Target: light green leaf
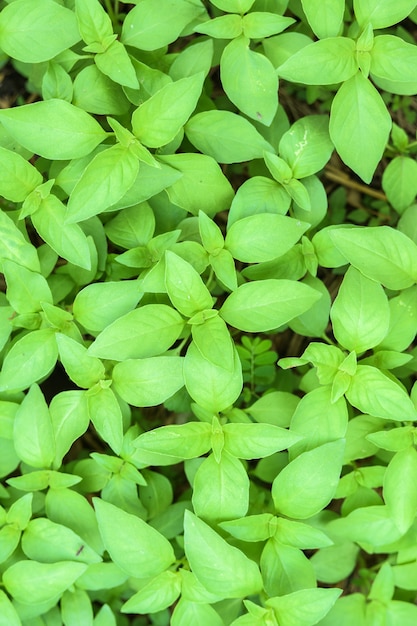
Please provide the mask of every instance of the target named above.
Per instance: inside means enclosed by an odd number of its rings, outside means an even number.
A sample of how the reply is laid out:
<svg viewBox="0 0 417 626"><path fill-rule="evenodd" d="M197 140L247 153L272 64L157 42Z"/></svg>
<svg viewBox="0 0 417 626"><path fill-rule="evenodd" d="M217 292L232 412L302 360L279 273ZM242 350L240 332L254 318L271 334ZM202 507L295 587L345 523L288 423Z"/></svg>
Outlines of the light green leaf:
<svg viewBox="0 0 417 626"><path fill-rule="evenodd" d="M289 57L277 70L279 77L291 81L311 85L329 85L349 80L357 73L358 69L355 53L355 43L352 39L345 37L330 37L313 43L302 48L297 52Z"/></svg>
<svg viewBox="0 0 417 626"><path fill-rule="evenodd" d="M223 626L224 622L217 611L209 604L206 603L189 601L182 597L177 604L172 614L171 626L182 626L185 624L204 624L204 626Z"/></svg>
<svg viewBox="0 0 417 626"><path fill-rule="evenodd" d="M58 353L54 330L49 328L32 331L17 340L6 355L0 375L0 389L13 391L24 390L50 373L54 367L57 359Z"/></svg>
<svg viewBox="0 0 417 626"><path fill-rule="evenodd" d="M74 188L70 196L67 207L66 224L85 220L104 211L123 197L134 183L139 170L139 162L133 151L125 148L119 144L117 144L96 155L86 168Z"/></svg>
<svg viewBox="0 0 417 626"><path fill-rule="evenodd" d="M98 0L75 0L75 12L80 33L85 43L89 44L104 43L106 39L113 35L112 23L110 17Z"/></svg>
<svg viewBox="0 0 417 626"><path fill-rule="evenodd" d="M26 240L24 236L7 213L0 209L0 228L2 235L0 239L0 259L8 259L35 272L40 272L40 267L39 260L36 249L33 245Z"/></svg>
<svg viewBox="0 0 417 626"><path fill-rule="evenodd" d="M285 544L274 538L267 541L262 552L260 560L260 566L264 584L265 590L269 597L273 596L286 594L315 586L316 580L313 568L309 560L301 550Z"/></svg>
<svg viewBox="0 0 417 626"><path fill-rule="evenodd" d="M204 11L200 5L186 0L159 0L158 11L154 12L155 6L152 0L142 0L139 4L129 11L123 23L121 41L126 45L149 51L155 50L175 41L187 25L200 15L204 15Z"/></svg>
<svg viewBox="0 0 417 626"><path fill-rule="evenodd" d="M166 288L171 301L181 314L190 317L199 311L212 308L213 301L210 293L197 272L192 265L173 252L168 251L164 254L166 259L165 280Z"/></svg>
<svg viewBox="0 0 417 626"><path fill-rule="evenodd" d="M208 317L208 312L202 312L203 319L205 320L201 323L193 323L191 327L194 343L203 357L215 365L227 370L233 371L235 366L234 363L234 346L233 341L225 323L217 314L217 310L211 310L210 313L215 313L214 317ZM208 319L204 319L205 315Z"/></svg>
<svg viewBox="0 0 417 626"><path fill-rule="evenodd" d="M394 626L412 626L415 624L417 617L417 608L413 603L397 600L391 600L388 604L386 611L388 622Z"/></svg>
<svg viewBox="0 0 417 626"><path fill-rule="evenodd" d="M225 241L225 246L235 259L248 263L262 262L271 260L288 252L308 229L310 224L287 216L269 213L261 213L237 220L228 229Z"/></svg>
<svg viewBox="0 0 417 626"><path fill-rule="evenodd" d="M401 292L399 295L389 300L390 314L390 323L388 332L385 338L378 347L387 350L403 351L408 347L415 337L417 333L417 288L415 285Z"/></svg>
<svg viewBox="0 0 417 626"><path fill-rule="evenodd" d="M101 561L101 557L85 543L83 539L74 532L65 526L51 521L49 519L41 517L41 518L32 519L28 524L22 536L22 549L26 556L32 560L44 563L54 563L57 561L72 561L84 563L97 563Z"/></svg>
<svg viewBox="0 0 417 626"><path fill-rule="evenodd" d="M155 613L171 606L178 598L181 592L181 580L178 572L173 572L168 570L159 574L132 596L121 606L121 613L137 614L142 614Z"/></svg>
<svg viewBox="0 0 417 626"><path fill-rule="evenodd" d="M301 437L295 433L281 427L270 424L238 424L228 423L223 426L224 440L224 449L234 456L244 459L252 459L263 458L292 446L300 441Z"/></svg>
<svg viewBox="0 0 417 626"><path fill-rule="evenodd" d="M118 401L112 390L107 387L98 385L86 394L88 411L90 419L99 435L112 449L116 454L120 454L123 444L123 415Z"/></svg>
<svg viewBox="0 0 417 626"><path fill-rule="evenodd" d="M78 72L74 79L72 103L76 106L90 113L94 113L100 115L122 115L126 113L131 106L125 95L121 86L115 83L98 69L96 65L88 65ZM94 85L94 89L91 89L91 85Z"/></svg>
<svg viewBox="0 0 417 626"><path fill-rule="evenodd" d="M0 626L21 626L21 622L18 614L16 610L8 597L4 592L5 591L0 590Z"/></svg>
<svg viewBox="0 0 417 626"><path fill-rule="evenodd" d="M127 313L137 305L143 294L139 282L135 280L125 280L120 282L112 281L101 283L93 283L85 287L77 293L73 306L73 312L75 319L87 329L95 332L101 331L113 322Z"/></svg>
<svg viewBox="0 0 417 626"><path fill-rule="evenodd" d="M416 161L406 156L396 156L388 165L384 171L382 179L382 187L387 196L389 202L398 213L402 214L413 202L417 194L417 165Z"/></svg>
<svg viewBox="0 0 417 626"><path fill-rule="evenodd" d="M62 160L78 158L87 155L99 144L105 139L106 133L95 119L81 109L63 100L57 99L51 99L8 109L0 109L0 122L11 135L24 147L32 152L51 160ZM48 5L57 5L52 0L48 0Z"/></svg>
<svg viewBox="0 0 417 626"><path fill-rule="evenodd" d="M46 279L39 273L30 270L9 260L4 260L2 264L2 270L5 277L7 287L6 292L7 299L15 311L20 314L37 312L42 309L41 302L47 302L52 304L52 294Z"/></svg>
<svg viewBox="0 0 417 626"><path fill-rule="evenodd" d="M370 506L365 506L355 509L345 517L336 519L330 523L329 531L334 532L344 540L348 539L365 546L367 550L372 551L380 546L384 546L396 541L403 535L396 526L387 507L382 505L374 505Z"/></svg>
<svg viewBox="0 0 417 626"><path fill-rule="evenodd" d="M185 127L185 132L188 139L199 151L212 157L220 163L237 163L263 157L264 151L273 151L272 147L260 134L249 121L229 111L223 111L211 110L194 115L187 123Z"/></svg>
<svg viewBox="0 0 417 626"><path fill-rule="evenodd" d="M414 0L400 0L394 4L389 0L354 0L353 5L356 19L362 28L371 22L373 29L382 29L397 23L406 18L416 6Z"/></svg>
<svg viewBox="0 0 417 626"><path fill-rule="evenodd" d="M377 165L381 159L387 143L392 124L391 118L379 93L362 73L358 72L341 86L332 103L330 119L330 136L342 160L367 183L371 181Z"/></svg>
<svg viewBox="0 0 417 626"><path fill-rule="evenodd" d="M241 330L249 332L259 332L276 329L307 310L321 297L320 293L308 286L295 281L272 279L267 279L243 284L235 291L228 296L220 310L220 314L227 323Z"/></svg>
<svg viewBox="0 0 417 626"><path fill-rule="evenodd" d="M130 404L141 407L158 405L166 400L179 390L184 385L183 366L183 357L169 356L159 356L135 360L129 359L117 364L112 371L114 389L121 398Z"/></svg>
<svg viewBox="0 0 417 626"><path fill-rule="evenodd" d="M302 0L302 5L304 12L311 27L316 36L320 39L339 36L342 30L345 5L344 0Z"/></svg>
<svg viewBox="0 0 417 626"><path fill-rule="evenodd" d="M197 515L211 523L245 516L249 506L249 489L250 483L246 470L240 461L234 456L224 451L221 455L220 462L216 461L214 454L210 454L203 462L198 469L194 479L192 501L194 510Z"/></svg>
<svg viewBox="0 0 417 626"><path fill-rule="evenodd" d="M253 11L243 16L242 21L243 29L243 33L246 37L254 39L262 39L280 33L296 21L292 18L280 15L273 12L263 11Z"/></svg>
<svg viewBox="0 0 417 626"><path fill-rule="evenodd" d="M222 84L227 96L238 109L249 117L258 121L266 126L270 125L276 113L278 106L278 77L272 64L267 57L250 49L248 39L243 36L232 40L224 49L220 62L220 75ZM242 84L246 86L242 91Z"/></svg>
<svg viewBox="0 0 417 626"><path fill-rule="evenodd" d="M97 66L102 73L108 76L116 83L134 89L139 89L139 84L135 69L128 53L124 45L118 40L114 40L106 50L96 55L94 59Z"/></svg>
<svg viewBox="0 0 417 626"><path fill-rule="evenodd" d="M417 472L417 452L411 444L409 447L396 453L388 464L384 477L383 490L383 497L392 518L399 530L404 534L409 530L415 519L417 512L417 484L416 480Z"/></svg>
<svg viewBox="0 0 417 626"><path fill-rule="evenodd" d="M174 60L169 69L169 76L175 81L187 76L191 76L199 72L203 72L205 76L209 73L213 57L214 47L212 39L203 40L191 41L189 46L183 49Z"/></svg>
<svg viewBox="0 0 417 626"><path fill-rule="evenodd" d="M170 543L158 532L137 516L127 513L121 509L99 498L93 498L100 532L105 546L113 562L130 576L137 578L150 578L159 575L175 561L175 555Z"/></svg>
<svg viewBox="0 0 417 626"><path fill-rule="evenodd" d="M74 12L50 0L38 0L34 2L30 0L17 0L2 8L0 15L0 46L4 53L17 60L27 63L40 63L51 59L66 49L70 48L80 40L80 35L78 30ZM54 23L54 28L49 27Z"/></svg>
<svg viewBox="0 0 417 626"><path fill-rule="evenodd" d="M197 153L179 153L171 155L163 155L158 157L159 162L165 163L182 174L177 181L170 185L166 190L168 196L172 203L186 210L194 215L198 215L199 210L212 217L217 213L228 209L233 199L233 188L218 164L212 157Z"/></svg>
<svg viewBox="0 0 417 626"><path fill-rule="evenodd" d="M65 454L67 453L74 441L86 431L89 423L89 418L84 391L73 391L60 392L54 396L50 404L50 413L52 421L56 445L56 452L54 466L59 467Z"/></svg>
<svg viewBox="0 0 417 626"><path fill-rule="evenodd" d="M233 360L232 364L226 363L227 368L216 364L204 357L194 342L192 342L187 351L184 361L184 378L187 391L196 403L214 413L221 411L233 404L240 395L242 388L242 371L240 361L236 349L233 350Z"/></svg>
<svg viewBox="0 0 417 626"><path fill-rule="evenodd" d="M9 567L3 574L3 580L5 588L16 601L25 605L39 604L45 602L57 601L65 590L68 589L87 568L86 564L67 561L59 561L52 563L43 563L32 560L20 560Z"/></svg>
<svg viewBox="0 0 417 626"><path fill-rule="evenodd" d="M146 147L157 148L163 146L172 141L187 121L195 108L201 93L204 75L201 71L200 73L167 84L158 91L136 109L132 117L132 127L135 135Z"/></svg>
<svg viewBox="0 0 417 626"><path fill-rule="evenodd" d="M73 624L81 623L86 626L94 626L94 616L92 602L87 592L81 589L72 589L64 592L60 602L61 612L63 623L69 626Z"/></svg>
<svg viewBox="0 0 417 626"><path fill-rule="evenodd" d="M239 14L247 13L252 7L255 1L256 0L210 0L211 4L222 10L226 12L232 13L241 13Z"/></svg>
<svg viewBox="0 0 417 626"><path fill-rule="evenodd" d="M272 607L276 616L279 621L280 626L312 626L324 617L332 607L341 593L341 589L329 589L315 588L313 589L304 589L279 597L270 598L265 604Z"/></svg>
<svg viewBox="0 0 417 626"><path fill-rule="evenodd" d="M351 266L345 274L337 296L332 306L330 315L332 322L334 335L340 345L350 351L363 352L378 345L387 336L390 319L388 299L381 285L373 280L368 278L355 268Z"/></svg>
<svg viewBox="0 0 417 626"><path fill-rule="evenodd" d="M279 153L292 169L293 176L298 179L310 176L323 168L329 160L333 150L333 145L330 139L328 128L328 120L327 116L321 115L312 115L298 119L282 137L279 143Z"/></svg>
<svg viewBox="0 0 417 626"><path fill-rule="evenodd" d="M417 412L410 398L404 389L381 371L374 367L367 365L358 365L356 374L352 377L350 387L346 393L346 397L350 403L364 413L385 419L397 421L412 421L417 420Z"/></svg>
<svg viewBox="0 0 417 626"><path fill-rule="evenodd" d="M255 176L245 181L239 188L232 202L228 215L228 228L238 220L255 214L266 213L285 215L290 207L291 199L283 187L274 180L261 176Z"/></svg>
<svg viewBox="0 0 417 626"><path fill-rule="evenodd" d="M214 39L233 39L241 35L243 26L242 21L242 16L234 14L225 14L197 25L194 29L195 32L205 34Z"/></svg>
<svg viewBox="0 0 417 626"><path fill-rule="evenodd" d="M156 453L159 455L166 455L170 457L176 457L177 461L199 457L205 454L210 450L212 429L210 425L206 423L189 422L185 424L164 426L144 432L136 439L134 444L140 453Z"/></svg>
<svg viewBox="0 0 417 626"><path fill-rule="evenodd" d="M55 457L55 441L51 419L48 408L43 394L38 385L33 384L23 400L15 416L13 428L13 441L16 452L21 460L30 466L38 468L48 468L52 463Z"/></svg>
<svg viewBox="0 0 417 626"><path fill-rule="evenodd" d="M0 192L3 197L13 202L23 202L29 193L42 183L42 177L36 168L18 153L0 146L0 165L2 169L2 176L0 180Z"/></svg>
<svg viewBox="0 0 417 626"><path fill-rule="evenodd" d="M224 598L239 598L259 592L262 588L262 579L257 565L238 549L230 545L205 523L189 511L186 511L184 525L185 552L192 570L199 582L210 592Z"/></svg>
<svg viewBox="0 0 417 626"><path fill-rule="evenodd" d="M101 361L87 354L87 348L67 335L57 332L56 337L59 351L60 359L69 377L78 387L85 388L90 388L101 379L105 378L105 368Z"/></svg>
<svg viewBox="0 0 417 626"><path fill-rule="evenodd" d="M290 451L290 458L294 458L301 453L315 448L326 443L345 437L348 425L348 413L346 403L343 397L332 403L332 391L330 385L318 387L307 393L298 403L291 420L291 433L300 435L303 439L293 445Z"/></svg>
<svg viewBox="0 0 417 626"><path fill-rule="evenodd" d="M275 479L272 485L272 495L275 507L280 514L297 519L306 519L318 513L327 506L333 497L339 480L343 460L345 441L341 440L328 443L301 454L284 467Z"/></svg>
<svg viewBox="0 0 417 626"><path fill-rule="evenodd" d="M106 359L121 361L131 358L135 359L154 356L167 351L178 338L184 328L184 321L175 309L163 304L150 304L135 309L119 317L100 333L89 349L89 354Z"/></svg>
<svg viewBox="0 0 417 626"><path fill-rule="evenodd" d="M371 57L370 73L372 77L377 82L380 80L393 82L397 87L392 93L415 93L417 90L417 78L414 70L417 59L417 50L415 45L404 41L399 37L391 35L380 35L374 38L374 44L370 53ZM403 83L405 86L405 90L401 89Z"/></svg>
<svg viewBox="0 0 417 626"><path fill-rule="evenodd" d="M87 270L91 270L91 264L90 251L86 235L77 224L65 224L66 208L60 200L52 194L42 201L38 209L31 216L32 223L42 238L57 254L71 263Z"/></svg>

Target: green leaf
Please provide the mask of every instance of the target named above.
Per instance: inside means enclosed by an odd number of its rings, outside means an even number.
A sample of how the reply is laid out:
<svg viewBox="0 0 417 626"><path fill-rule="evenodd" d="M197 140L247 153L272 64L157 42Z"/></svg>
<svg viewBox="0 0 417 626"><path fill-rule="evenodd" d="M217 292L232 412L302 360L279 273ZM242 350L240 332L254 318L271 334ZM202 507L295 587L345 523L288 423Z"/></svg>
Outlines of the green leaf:
<svg viewBox="0 0 417 626"><path fill-rule="evenodd" d="M83 539L70 529L63 525L55 523L46 518L42 518L33 519L29 522L22 536L22 549L26 556L32 560L44 563L54 563L57 561L72 561L84 563L97 563L101 561L101 557L85 543Z"/></svg>
<svg viewBox="0 0 417 626"><path fill-rule="evenodd" d="M57 333L56 337L59 351L60 359L69 377L78 387L85 388L90 388L101 379L105 378L105 369L101 361L87 354L87 348L65 334Z"/></svg>
<svg viewBox="0 0 417 626"><path fill-rule="evenodd" d="M416 481L417 469L417 452L411 444L409 447L396 453L388 464L384 477L383 490L383 497L392 518L394 522L403 535L406 533L413 523L417 512L417 485Z"/></svg>
<svg viewBox="0 0 417 626"><path fill-rule="evenodd" d="M201 5L184 0L159 0L157 12L152 0L142 0L139 4L129 11L123 23L121 41L126 45L149 51L155 50L175 41L187 25L203 13Z"/></svg>
<svg viewBox="0 0 417 626"><path fill-rule="evenodd" d="M70 626L80 623L84 624L86 626L93 626L93 620L94 618L92 602L87 592L81 589L72 589L64 592L60 602L62 619L64 623Z"/></svg>
<svg viewBox="0 0 417 626"><path fill-rule="evenodd" d="M204 76L208 74L210 70L213 57L214 47L212 39L203 40L195 42L191 41L189 46L183 49L174 60L169 69L169 75L174 81L184 77L193 75L199 72L204 72Z"/></svg>
<svg viewBox="0 0 417 626"><path fill-rule="evenodd" d="M203 624L206 626L223 626L224 622L217 611L209 604L205 603L188 601L183 596L175 607L175 608L172 614L171 625L174 626L181 626L184 624Z"/></svg>
<svg viewBox="0 0 417 626"><path fill-rule="evenodd" d="M0 229L2 233L0 240L0 259L8 259L35 272L40 272L40 267L39 260L36 249L33 245L26 240L23 234L18 228L10 217L4 211L0 209Z"/></svg>
<svg viewBox="0 0 417 626"><path fill-rule="evenodd" d="M345 6L344 0L315 0L302 0L302 7L310 26L315 34L319 39L323 39L340 35L343 25L343 21Z"/></svg>
<svg viewBox="0 0 417 626"><path fill-rule="evenodd" d="M276 113L278 106L278 77L272 64L267 57L257 52L252 51L249 46L249 39L243 36L232 40L225 48L220 59L220 75L222 84L227 96L238 109L249 117L258 121L266 126L270 125ZM242 91L242 84L246 86Z"/></svg>
<svg viewBox="0 0 417 626"><path fill-rule="evenodd" d="M323 168L329 160L333 150L333 145L330 139L328 128L328 120L327 116L321 115L312 115L298 119L291 127L288 131L284 133L279 143L279 153L292 169L293 176L298 179L310 176Z"/></svg>
<svg viewBox="0 0 417 626"><path fill-rule="evenodd" d="M32 152L51 160L62 160L78 158L88 154L106 137L106 133L95 119L81 109L63 100L57 99L51 99L8 109L0 109L0 122L11 135L24 147ZM48 0L48 4L57 5L52 0Z"/></svg>
<svg viewBox="0 0 417 626"><path fill-rule="evenodd" d="M0 589L0 626L21 626L21 622L18 614L16 610L6 594Z"/></svg>
<svg viewBox="0 0 417 626"><path fill-rule="evenodd" d="M210 0L211 4L222 10L226 12L232 13L241 13L239 14L247 13L252 7L255 1L256 0Z"/></svg>
<svg viewBox="0 0 417 626"><path fill-rule="evenodd" d="M330 523L329 531L335 532L345 540L350 540L364 545L368 551L373 551L380 546L384 546L398 540L403 534L399 531L391 517L391 513L387 507L382 505L375 505L371 506L365 506L354 510L345 517L336 519Z"/></svg>
<svg viewBox="0 0 417 626"><path fill-rule="evenodd" d="M143 294L139 282L135 280L123 281L117 282L92 283L77 293L76 297L73 304L73 312L75 319L87 329L95 332L101 331L109 325L127 313L137 305Z"/></svg>
<svg viewBox="0 0 417 626"><path fill-rule="evenodd" d="M350 387L346 393L346 397L350 403L364 413L385 419L397 421L412 421L417 420L417 412L410 398L404 389L381 371L374 367L367 365L358 365L356 374L352 377Z"/></svg>
<svg viewBox="0 0 417 626"><path fill-rule="evenodd" d="M193 341L188 348L184 361L184 378L187 391L195 402L202 407L214 413L224 410L236 401L242 391L242 371L240 361L236 349L233 349L233 363L226 363L227 368L218 365L204 357Z"/></svg>
<svg viewBox="0 0 417 626"><path fill-rule="evenodd" d="M247 263L252 263L268 261L283 255L290 250L310 226L307 222L303 222L287 216L269 213L261 213L237 220L228 228L225 245L234 258Z"/></svg>
<svg viewBox="0 0 417 626"><path fill-rule="evenodd" d="M166 191L171 202L194 215L201 211L211 217L217 213L228 209L233 199L233 188L218 164L212 157L197 153L178 153L178 154L158 156L158 161L168 165L182 174L177 181L170 185Z"/></svg>
<svg viewBox="0 0 417 626"><path fill-rule="evenodd" d="M177 461L199 457L207 453L211 447L211 436L212 430L210 425L206 423L201 423L191 422L185 424L164 426L142 433L135 441L135 446L140 454L145 453L156 453L159 455L165 455L169 457L176 457Z"/></svg>
<svg viewBox="0 0 417 626"><path fill-rule="evenodd" d="M202 311L203 319L206 315L208 317L201 323L194 322L191 327L194 343L203 357L215 365L227 370L234 371L234 346L233 341L225 323L217 314L217 310L210 310L216 315L209 318L208 312ZM195 317L190 322L194 321Z"/></svg>
<svg viewBox="0 0 417 626"><path fill-rule="evenodd" d="M103 330L89 348L89 354L106 359L121 361L131 358L135 359L154 356L167 351L178 338L184 328L184 321L175 309L163 304L150 304L138 308L121 316Z"/></svg>
<svg viewBox="0 0 417 626"><path fill-rule="evenodd" d="M116 83L134 89L139 89L139 84L135 69L133 65L130 57L124 45L118 40L114 40L106 50L96 55L94 59L96 64L100 71Z"/></svg>
<svg viewBox="0 0 417 626"><path fill-rule="evenodd" d="M85 394L83 391L74 391L61 392L55 395L50 404L50 413L54 431L56 446L56 452L54 466L59 467L65 454L67 453L74 441L84 434L89 424L89 418Z"/></svg>
<svg viewBox="0 0 417 626"><path fill-rule="evenodd" d="M277 328L309 309L321 296L320 293L308 286L295 281L267 279L240 285L238 289L229 295L220 310L220 314L227 323L241 330L249 332L261 332Z"/></svg>
<svg viewBox="0 0 417 626"><path fill-rule="evenodd" d="M163 146L172 141L187 121L194 110L201 93L204 74L200 72L192 76L167 84L158 91L136 109L132 117L132 127L135 135L146 147L157 148Z"/></svg>
<svg viewBox="0 0 417 626"><path fill-rule="evenodd" d="M382 29L397 23L406 18L415 8L415 4L413 0L400 0L394 4L388 0L354 0L353 4L354 8L355 16L360 26L364 27L366 24L371 23L374 29Z"/></svg>
<svg viewBox="0 0 417 626"><path fill-rule="evenodd" d="M387 297L381 285L373 280L366 277L354 267L350 267L344 277L337 296L332 306L330 314L336 341L349 351L363 352L378 345L387 336L390 319L390 313Z"/></svg>
<svg viewBox="0 0 417 626"><path fill-rule="evenodd" d="M50 328L33 331L25 335L16 341L6 355L0 375L0 389L13 391L24 390L34 383L46 376L53 370L57 359L58 353L54 330Z"/></svg>
<svg viewBox="0 0 417 626"><path fill-rule="evenodd" d="M2 270L5 277L7 287L6 292L7 299L15 311L20 314L37 312L42 309L41 302L47 302L52 304L52 294L46 279L39 273L30 270L9 260L4 260L2 264Z"/></svg>
<svg viewBox="0 0 417 626"><path fill-rule="evenodd" d="M289 208L291 200L289 196L282 186L275 181L265 177L259 176L255 176L245 181L239 188L232 202L228 215L228 228L236 221L249 216L262 213L280 214L285 215Z"/></svg>
<svg viewBox="0 0 417 626"><path fill-rule="evenodd" d="M413 626L417 618L417 608L413 603L396 600L391 600L387 606L386 613L388 621L394 626Z"/></svg>
<svg viewBox="0 0 417 626"><path fill-rule="evenodd" d="M80 576L87 568L86 564L67 561L60 561L53 563L43 563L32 560L20 560L9 567L3 574L3 580L5 588L16 601L25 605L34 605L46 602L56 602L65 590L69 588Z"/></svg>
<svg viewBox="0 0 417 626"><path fill-rule="evenodd" d="M137 613L141 614L156 613L171 606L178 598L181 592L181 580L178 572L165 571L154 578L131 597L121 606L121 613Z"/></svg>
<svg viewBox="0 0 417 626"><path fill-rule="evenodd" d="M184 385L183 366L183 357L169 356L158 356L136 360L130 359L117 363L113 370L113 379L114 389L121 398L130 404L141 407L148 406L155 406L165 401L175 393Z"/></svg>
<svg viewBox="0 0 417 626"><path fill-rule="evenodd" d="M123 415L118 401L112 390L103 386L98 385L86 394L87 400L88 412L90 419L99 435L112 449L116 454L120 454L123 443Z"/></svg>
<svg viewBox="0 0 417 626"><path fill-rule="evenodd" d="M410 89L413 94L417 89L417 80L414 70L417 59L416 45L405 42L399 37L391 35L380 35L375 37L373 47L370 53L371 57L370 73L373 79L393 82L395 85L399 84L399 89L394 90L393 93L404 93L408 94ZM405 92L401 87L402 83L406 85Z"/></svg>
<svg viewBox="0 0 417 626"><path fill-rule="evenodd" d="M295 433L281 427L270 424L236 424L230 423L223 426L224 440L224 449L231 454L239 458L246 459L254 459L263 458L290 447L300 441L301 437Z"/></svg>
<svg viewBox="0 0 417 626"><path fill-rule="evenodd" d="M208 591L217 595L222 598L239 598L259 592L262 588L262 579L257 565L238 549L230 545L205 523L189 511L186 511L184 525L185 552L192 570L198 580Z"/></svg>
<svg viewBox="0 0 417 626"><path fill-rule="evenodd" d="M11 4L3 7L0 14L0 46L4 53L17 60L26 63L40 63L51 59L68 48L70 48L80 40L80 36L74 12L50 0L38 0L34 3L30 0L16 0ZM50 28L50 24L54 24L54 29Z"/></svg>
<svg viewBox="0 0 417 626"><path fill-rule="evenodd" d="M13 441L16 452L21 460L30 466L38 468L48 468L52 463L55 457L55 442L51 418L49 412L44 396L38 385L33 384L23 400L15 416L14 423Z"/></svg>
<svg viewBox="0 0 417 626"><path fill-rule="evenodd" d="M272 147L260 134L249 121L229 111L223 111L211 110L194 115L187 123L185 127L185 132L188 139L199 151L212 157L220 163L237 163L263 157L264 151L273 151Z"/></svg>
<svg viewBox="0 0 417 626"><path fill-rule="evenodd" d="M345 542L344 543L326 547L318 551L312 556L311 561L318 579L322 582L329 584L334 584L350 576L354 570L356 565L359 549L353 542Z"/></svg>
<svg viewBox="0 0 417 626"><path fill-rule="evenodd" d="M85 220L104 211L121 199L134 183L139 170L139 162L133 151L125 148L119 144L117 144L96 155L86 168L74 188L69 198L66 219L66 224Z"/></svg>
<svg viewBox="0 0 417 626"><path fill-rule="evenodd" d="M214 39L232 39L241 36L243 27L241 15L231 14L227 14L212 19L197 25L194 29L195 32L205 34Z"/></svg>
<svg viewBox="0 0 417 626"><path fill-rule="evenodd" d="M80 33L85 43L89 44L100 43L104 43L106 39L113 35L112 23L109 15L104 9L98 0L75 0L75 12Z"/></svg>
<svg viewBox="0 0 417 626"><path fill-rule="evenodd" d="M301 453L315 448L326 443L345 437L348 425L348 413L345 398L339 398L336 402L332 402L332 390L330 385L325 385L309 391L298 403L291 420L291 434L299 434L303 440L294 443L290 451L290 458L294 458Z"/></svg>
<svg viewBox="0 0 417 626"><path fill-rule="evenodd" d="M212 308L213 301L210 293L197 272L192 265L171 251L166 251L165 256L166 260L165 279L166 288L171 301L181 314L190 317L199 311Z"/></svg>
<svg viewBox="0 0 417 626"><path fill-rule="evenodd" d="M0 181L0 192L3 197L13 202L23 202L29 193L42 183L42 177L38 170L19 154L0 146L0 163L2 170L2 177Z"/></svg>
<svg viewBox="0 0 417 626"><path fill-rule="evenodd" d="M371 181L376 168L381 159L387 143L392 124L391 118L379 93L362 73L358 72L341 86L332 103L330 119L330 136L342 160L367 183Z"/></svg>
<svg viewBox="0 0 417 626"><path fill-rule="evenodd" d="M269 597L277 595L281 595L307 588L314 587L316 582L314 570L310 562L301 550L295 548L284 544L273 538L267 542L262 552L260 562L261 571L264 582L265 590Z"/></svg>
<svg viewBox="0 0 417 626"><path fill-rule="evenodd" d="M115 506L98 498L94 498L93 501L96 512L99 528L105 547L114 563L133 578L149 578L157 576L175 562L175 555L170 543L161 534L135 515L130 514Z"/></svg>
<svg viewBox="0 0 417 626"><path fill-rule="evenodd" d="M272 12L264 11L253 11L243 16L242 21L243 29L243 33L246 37L254 39L261 39L280 33L295 22L293 18L282 16Z"/></svg>
<svg viewBox="0 0 417 626"><path fill-rule="evenodd" d="M313 626L327 614L334 604L341 593L341 589L327 589L317 588L315 589L304 589L279 597L270 598L265 604L272 607L276 616L279 621L280 626Z"/></svg>
<svg viewBox="0 0 417 626"><path fill-rule="evenodd" d="M304 47L287 59L277 70L279 77L291 81L311 85L329 85L350 80L357 72L358 68L355 53L355 43L352 39L345 37L328 37Z"/></svg>
<svg viewBox="0 0 417 626"><path fill-rule="evenodd" d="M403 351L408 347L415 337L417 333L417 288L415 285L401 292L399 295L389 300L390 314L390 323L388 332L385 338L381 343L379 347L381 349Z"/></svg>
<svg viewBox="0 0 417 626"><path fill-rule="evenodd" d="M384 171L382 179L382 187L387 196L389 202L398 213L402 214L413 202L417 193L417 165L416 161L406 156L397 156L388 165Z"/></svg>
<svg viewBox="0 0 417 626"><path fill-rule="evenodd" d="M210 454L203 462L198 469L194 479L192 501L195 514L211 523L221 520L232 519L245 516L249 506L249 478L243 465L236 457L226 451L222 453L218 463L214 454Z"/></svg>
<svg viewBox="0 0 417 626"><path fill-rule="evenodd" d="M272 485L272 495L276 510L283 515L297 519L306 519L318 513L328 505L335 493L341 471L345 444L344 440L338 440L323 445L301 454L284 467L275 479Z"/></svg>
<svg viewBox="0 0 417 626"><path fill-rule="evenodd" d="M51 194L41 202L40 206L31 216L32 223L42 238L57 254L71 263L87 270L91 269L91 264L90 251L86 235L77 224L68 224L65 222L66 218L66 208L60 200L55 196Z"/></svg>
<svg viewBox="0 0 417 626"><path fill-rule="evenodd" d="M381 283L389 289L398 290L405 289L412 286L417 279L417 246L411 239L399 231L387 226L380 226L376 227L335 229L329 232L331 239L347 261L369 278Z"/></svg>
<svg viewBox="0 0 417 626"><path fill-rule="evenodd" d="M76 106L88 112L103 115L122 115L126 113L131 106L125 95L121 86L115 83L106 76L98 69L96 65L90 65L83 68L74 78L72 103ZM91 85L94 85L94 90L91 89Z"/></svg>

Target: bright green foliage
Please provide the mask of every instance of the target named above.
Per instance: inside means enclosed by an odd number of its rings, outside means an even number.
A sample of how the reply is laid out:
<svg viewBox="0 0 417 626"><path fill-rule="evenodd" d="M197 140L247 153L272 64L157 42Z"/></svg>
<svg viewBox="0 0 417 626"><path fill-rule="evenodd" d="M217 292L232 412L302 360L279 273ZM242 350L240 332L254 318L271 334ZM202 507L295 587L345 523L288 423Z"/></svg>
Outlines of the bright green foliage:
<svg viewBox="0 0 417 626"><path fill-rule="evenodd" d="M416 622L417 410L417 183L414 97L417 93L416 0L165 0L0 0L0 68L3 81L0 121L0 626L287 626L414 626ZM9 86L17 74L25 83L15 96Z"/></svg>

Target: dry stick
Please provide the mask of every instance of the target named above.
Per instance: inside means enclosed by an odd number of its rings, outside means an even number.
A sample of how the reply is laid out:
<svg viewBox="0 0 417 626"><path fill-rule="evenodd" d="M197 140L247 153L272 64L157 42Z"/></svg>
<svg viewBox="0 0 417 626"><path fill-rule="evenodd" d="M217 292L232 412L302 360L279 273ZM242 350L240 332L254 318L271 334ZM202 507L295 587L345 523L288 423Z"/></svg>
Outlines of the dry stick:
<svg viewBox="0 0 417 626"><path fill-rule="evenodd" d="M386 195L383 193L365 185L352 180L345 174L341 172L336 168L331 167L333 166L325 166L325 175L328 179L338 183L345 187L347 187L361 192L369 196L371 196L380 200L387 201Z"/></svg>

